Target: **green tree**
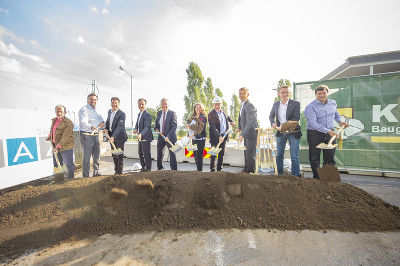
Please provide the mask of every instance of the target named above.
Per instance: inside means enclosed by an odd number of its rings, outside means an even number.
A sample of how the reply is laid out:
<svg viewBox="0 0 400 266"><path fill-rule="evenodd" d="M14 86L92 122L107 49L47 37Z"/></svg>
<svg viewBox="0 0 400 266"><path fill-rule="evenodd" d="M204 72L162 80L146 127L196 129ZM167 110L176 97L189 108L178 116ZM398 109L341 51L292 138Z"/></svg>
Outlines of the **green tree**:
<svg viewBox="0 0 400 266"><path fill-rule="evenodd" d="M276 90L278 93L279 88L283 85L287 85L289 88L289 90L292 86L291 82L289 81L291 80L284 79L280 79L277 84ZM277 95L274 100L275 103L277 101L280 100L279 96ZM292 94L290 92L289 97L290 98L292 98Z"/></svg>
<svg viewBox="0 0 400 266"><path fill-rule="evenodd" d="M219 96L223 99L222 107L222 109L226 112L228 111L228 107L227 103L223 98L223 94L221 90L218 88L215 89L215 94Z"/></svg>
<svg viewBox="0 0 400 266"><path fill-rule="evenodd" d="M201 102L205 101L206 97L203 88L204 78L201 71L200 67L194 62L190 62L188 67L186 70L188 83L187 86L187 95L184 96L185 109L185 113L183 117L183 122L185 125L187 120L193 112L193 107L196 102Z"/></svg>
<svg viewBox="0 0 400 266"><path fill-rule="evenodd" d="M231 99L230 112L230 116L233 120L236 125L232 128L233 132L232 133L232 138L236 138L237 136L237 135L235 131L238 127L239 121L238 121L241 104L237 95L235 94L233 94Z"/></svg>
<svg viewBox="0 0 400 266"><path fill-rule="evenodd" d="M153 128L154 128L157 117L157 110L158 109L154 108L147 107L146 110L150 113L152 121L151 126Z"/></svg>
<svg viewBox="0 0 400 266"><path fill-rule="evenodd" d="M206 98L205 101L205 108L206 113L208 113L213 109L213 105L212 102L215 96L214 89L211 78L207 78L206 82L204 86L204 90Z"/></svg>

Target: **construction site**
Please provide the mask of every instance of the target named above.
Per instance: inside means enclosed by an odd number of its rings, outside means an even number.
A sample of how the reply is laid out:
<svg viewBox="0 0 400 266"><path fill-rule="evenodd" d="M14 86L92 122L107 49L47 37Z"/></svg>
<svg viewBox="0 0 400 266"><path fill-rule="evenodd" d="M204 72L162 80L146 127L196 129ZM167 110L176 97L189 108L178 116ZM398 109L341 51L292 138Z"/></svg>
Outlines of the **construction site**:
<svg viewBox="0 0 400 266"><path fill-rule="evenodd" d="M390 110L384 108L398 93L400 74L372 74L367 77L343 78L336 76L342 69L326 80L297 83L294 87L294 96L304 107L312 100L315 87L325 82L333 91L330 97L338 100L340 116L351 125L345 129L336 124L338 143L321 143L320 149L337 149L337 165L319 167L320 180L312 177L307 156L307 144L302 138L300 154L302 169L302 177L290 175L290 166L285 166L286 174L277 176L275 130L271 128L257 128L256 173L242 173L244 143L234 142L227 146L223 170L219 172L209 172L210 156L217 156L221 149L208 143L204 152L204 171L195 171L193 153L197 148L191 142L170 144L170 149L177 154L178 170L156 170L154 163L151 171L141 172L133 166L138 165L138 141L130 140L125 145L125 162L122 174L114 174L111 153L118 152L114 145L112 149L105 140L102 144L101 176L82 178L82 172L78 168L74 180L63 180L64 170L59 163L52 174L46 174L50 169L40 170L51 164L51 150L41 135L33 138L32 145L36 150L36 160L32 163L23 161L14 176L8 172L17 160L0 161L7 175L0 191L0 263L16 265L122 265L311 265L398 265L400 261L400 219L399 138L396 132L377 130L374 126L386 127L384 118L399 114L397 104L392 104ZM21 148L7 139L1 147L2 157L10 156L11 147L20 154ZM304 133L307 127L302 106L300 121L289 126L293 128L300 124ZM77 136L74 150L76 162L82 157ZM367 103L376 106L371 108L359 99L374 95ZM156 143L151 145L152 160L156 159ZM369 88L378 84L381 90L372 92ZM169 161L169 155L164 153L164 162ZM31 147L26 139L25 151Z"/></svg>

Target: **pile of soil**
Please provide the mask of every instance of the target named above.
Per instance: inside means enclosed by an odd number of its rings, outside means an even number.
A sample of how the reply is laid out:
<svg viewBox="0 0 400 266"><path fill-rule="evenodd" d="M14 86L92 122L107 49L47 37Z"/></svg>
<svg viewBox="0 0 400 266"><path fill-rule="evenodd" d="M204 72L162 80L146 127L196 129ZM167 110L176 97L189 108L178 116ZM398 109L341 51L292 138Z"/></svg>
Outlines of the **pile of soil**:
<svg viewBox="0 0 400 266"><path fill-rule="evenodd" d="M398 207L391 205L356 187L343 183L323 182L318 180L290 177L263 176L220 172L214 173L175 171L157 171L71 180L61 184L33 186L7 192L0 195L0 260L30 249L54 245L68 239L75 239L108 233L128 233L174 229L186 230L201 229L245 228L260 228L286 230L334 230L354 232L365 231L400 231L400 211Z"/></svg>

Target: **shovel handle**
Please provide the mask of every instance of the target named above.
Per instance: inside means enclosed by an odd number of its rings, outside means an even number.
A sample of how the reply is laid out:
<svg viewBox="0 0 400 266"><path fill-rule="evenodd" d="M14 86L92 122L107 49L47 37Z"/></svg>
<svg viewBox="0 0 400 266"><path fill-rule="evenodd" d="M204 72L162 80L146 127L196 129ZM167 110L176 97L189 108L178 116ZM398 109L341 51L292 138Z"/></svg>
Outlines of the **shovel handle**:
<svg viewBox="0 0 400 266"><path fill-rule="evenodd" d="M158 130L155 131L165 139L165 136ZM175 146L168 140L166 140L168 144L169 143L171 146L171 147Z"/></svg>
<svg viewBox="0 0 400 266"><path fill-rule="evenodd" d="M230 127L225 133L223 136L223 140L217 144L216 149L220 148L219 147L222 143L231 130Z"/></svg>
<svg viewBox="0 0 400 266"><path fill-rule="evenodd" d="M59 170L62 171L62 169L58 156L58 154L54 152L54 156Z"/></svg>
<svg viewBox="0 0 400 266"><path fill-rule="evenodd" d="M336 135L332 137L331 138L328 143L328 145L332 145L332 143L336 138L339 133L340 135L340 132L344 129L345 125L343 125L336 133Z"/></svg>
<svg viewBox="0 0 400 266"><path fill-rule="evenodd" d="M117 149L114 143L112 142L109 143L112 145L112 146L115 151ZM107 132L103 133L105 134L106 138L110 140L110 137Z"/></svg>

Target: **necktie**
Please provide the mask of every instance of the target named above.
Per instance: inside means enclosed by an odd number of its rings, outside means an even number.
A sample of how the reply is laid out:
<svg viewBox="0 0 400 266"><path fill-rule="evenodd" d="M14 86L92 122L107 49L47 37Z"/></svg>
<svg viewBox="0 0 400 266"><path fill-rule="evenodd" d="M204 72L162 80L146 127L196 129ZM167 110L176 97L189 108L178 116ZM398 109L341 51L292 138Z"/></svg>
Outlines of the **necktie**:
<svg viewBox="0 0 400 266"><path fill-rule="evenodd" d="M163 112L162 128L162 134L164 134L165 128L165 112Z"/></svg>

